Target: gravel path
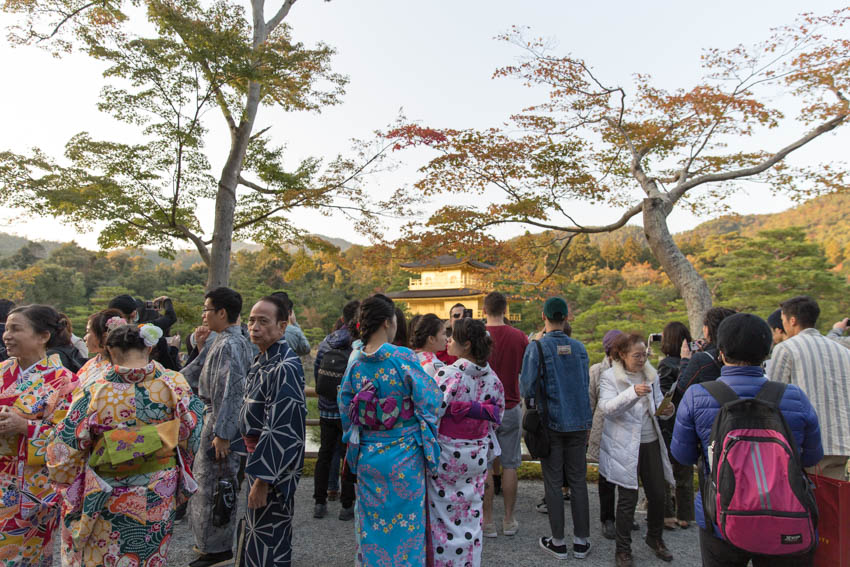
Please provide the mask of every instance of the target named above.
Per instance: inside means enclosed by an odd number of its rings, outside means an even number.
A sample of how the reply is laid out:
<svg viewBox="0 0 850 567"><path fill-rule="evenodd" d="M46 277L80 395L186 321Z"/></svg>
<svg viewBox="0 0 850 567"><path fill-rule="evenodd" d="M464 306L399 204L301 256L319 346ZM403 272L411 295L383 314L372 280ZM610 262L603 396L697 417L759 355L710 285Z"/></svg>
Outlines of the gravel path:
<svg viewBox="0 0 850 567"><path fill-rule="evenodd" d="M580 563L587 566L613 566L614 542L602 538L598 519L598 501L596 484L589 485L591 508L591 540L593 547L589 556L584 560L569 558L567 562L560 562L547 555L538 547L537 540L541 535L549 535L547 516L536 512L534 507L543 494L543 482L522 480L520 484L518 499L518 518L521 528L517 536L507 537L500 534L498 538L485 540L482 565L486 567L526 566L541 567ZM354 538L352 522L341 522L336 518L340 506L338 502L329 502L329 512L326 518L318 520L312 518L312 500L313 478L305 478L300 482L296 497L296 510L294 524L294 567L348 567L354 564ZM700 565L697 528L693 527L687 530L665 531L665 541L675 557L674 562L680 565ZM185 520L177 524L169 555L168 566L184 567L197 556L192 550L194 543L189 524ZM642 566L670 565L655 558L642 539L645 529L644 514L636 514L642 530L633 534L633 550L636 564ZM495 505L498 525L502 516L503 506L501 497L497 497ZM567 508L567 533L570 533L571 519ZM244 503L244 492L239 502Z"/></svg>

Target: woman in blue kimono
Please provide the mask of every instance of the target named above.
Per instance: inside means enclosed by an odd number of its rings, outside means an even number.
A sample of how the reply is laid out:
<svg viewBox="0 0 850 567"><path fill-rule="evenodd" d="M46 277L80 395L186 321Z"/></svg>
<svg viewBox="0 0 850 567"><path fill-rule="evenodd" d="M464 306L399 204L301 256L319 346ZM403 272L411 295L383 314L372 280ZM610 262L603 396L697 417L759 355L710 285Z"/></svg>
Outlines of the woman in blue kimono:
<svg viewBox="0 0 850 567"><path fill-rule="evenodd" d="M393 302L385 296L378 294L363 301L360 308L358 329L362 340L342 381L338 400L344 432L344 441L348 443L347 461L352 471L357 474L358 553L357 564L366 567L425 565L426 557L428 525L425 512L426 474L435 474L439 458L436 415L442 402L441 392L435 382L422 370L417 357L410 349L391 345L396 331L396 319Z"/></svg>

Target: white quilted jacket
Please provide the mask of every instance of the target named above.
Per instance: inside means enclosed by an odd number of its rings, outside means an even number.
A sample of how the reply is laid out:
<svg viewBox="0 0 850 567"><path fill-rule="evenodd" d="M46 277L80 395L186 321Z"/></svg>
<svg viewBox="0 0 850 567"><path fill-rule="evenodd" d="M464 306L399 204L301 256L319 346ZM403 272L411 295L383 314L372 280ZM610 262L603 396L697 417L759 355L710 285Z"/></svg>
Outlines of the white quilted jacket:
<svg viewBox="0 0 850 567"><path fill-rule="evenodd" d="M639 398L633 387L638 382L630 380L621 362L615 361L611 367L601 374L599 399L596 410L605 415L599 457L599 471L608 481L626 488L638 489L637 469L643 414L649 409L652 415L663 398L655 369L647 362L643 370L644 381L652 387L652 394ZM657 442L661 444L661 455L665 479L671 484L675 483L666 448L657 419L652 419L657 435Z"/></svg>

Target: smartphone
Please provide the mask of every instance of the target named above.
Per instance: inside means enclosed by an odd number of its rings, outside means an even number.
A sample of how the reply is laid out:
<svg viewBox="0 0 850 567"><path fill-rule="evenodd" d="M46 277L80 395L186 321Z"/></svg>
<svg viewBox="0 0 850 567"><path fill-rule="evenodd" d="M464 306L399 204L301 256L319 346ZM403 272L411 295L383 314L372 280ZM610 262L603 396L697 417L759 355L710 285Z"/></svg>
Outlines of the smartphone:
<svg viewBox="0 0 850 567"><path fill-rule="evenodd" d="M661 342L662 340L662 334L660 333L654 333L649 335L649 341L650 343L657 342Z"/></svg>
<svg viewBox="0 0 850 567"><path fill-rule="evenodd" d="M465 318L472 318L473 316L473 310L471 309L464 309L462 317Z"/></svg>

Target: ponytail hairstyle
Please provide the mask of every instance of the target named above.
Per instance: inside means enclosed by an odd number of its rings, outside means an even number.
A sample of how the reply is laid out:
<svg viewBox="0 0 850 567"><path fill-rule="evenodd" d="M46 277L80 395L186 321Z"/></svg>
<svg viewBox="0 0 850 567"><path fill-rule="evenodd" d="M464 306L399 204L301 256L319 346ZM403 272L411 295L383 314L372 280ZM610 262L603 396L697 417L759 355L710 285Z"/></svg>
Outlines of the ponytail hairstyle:
<svg viewBox="0 0 850 567"><path fill-rule="evenodd" d="M408 341L408 346L413 349L418 348L414 346L415 338L415 331L416 327L423 317L420 313L412 317L408 322L408 326L407 328L409 340Z"/></svg>
<svg viewBox="0 0 850 567"><path fill-rule="evenodd" d="M26 318L37 334L41 334L45 332L49 332L50 336L45 346L47 350L67 343L62 343L63 333L67 332L68 341L70 341L70 332L67 328L67 316L63 322L60 313L50 305L33 304L18 307L10 311L9 315L16 314L20 314Z"/></svg>
<svg viewBox="0 0 850 567"><path fill-rule="evenodd" d="M368 342L372 335L383 325L385 321L390 320L396 315L394 303L391 299L382 294L376 294L364 300L360 305L356 329L360 338L364 344ZM388 337L391 342L395 337Z"/></svg>
<svg viewBox="0 0 850 567"><path fill-rule="evenodd" d="M407 347L409 343L408 328L404 312L399 307L395 306L395 312L397 324L395 337L392 342L395 346Z"/></svg>
<svg viewBox="0 0 850 567"><path fill-rule="evenodd" d="M112 348L124 351L134 350L141 351L146 351L148 347L142 334L140 328L136 325L122 325L109 331L105 343L106 351L105 355L112 362L108 349Z"/></svg>
<svg viewBox="0 0 850 567"><path fill-rule="evenodd" d="M423 349L429 337L436 336L445 326L444 322L435 314L430 313L413 319L411 326L411 346L415 349Z"/></svg>
<svg viewBox="0 0 850 567"><path fill-rule="evenodd" d="M489 359L491 352L493 343L484 323L479 320L468 318L463 318L454 323L452 334L452 340L461 344L469 342L470 346L470 355L475 363L480 366L486 365Z"/></svg>

